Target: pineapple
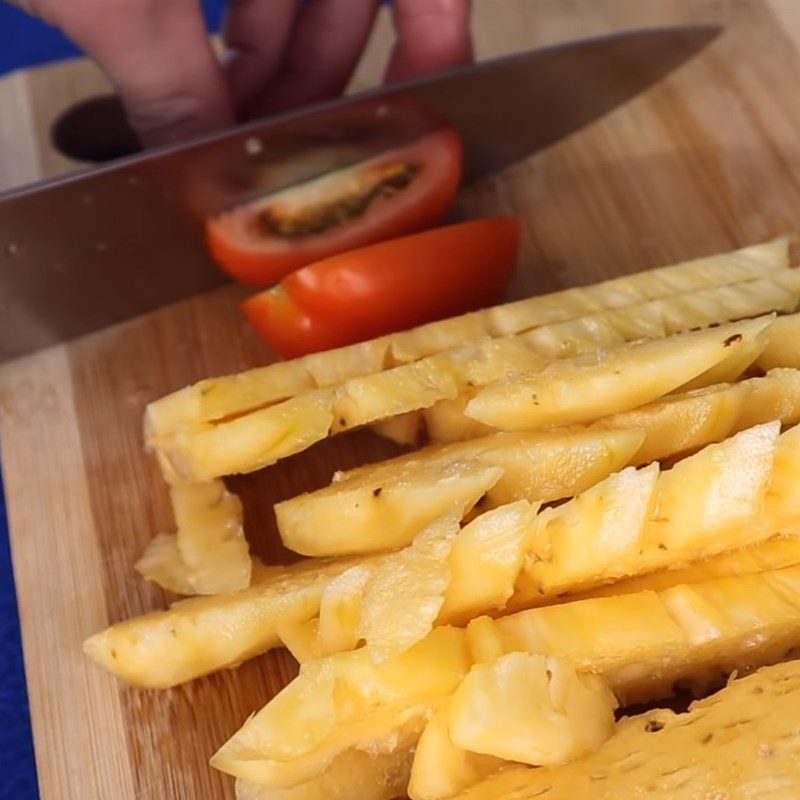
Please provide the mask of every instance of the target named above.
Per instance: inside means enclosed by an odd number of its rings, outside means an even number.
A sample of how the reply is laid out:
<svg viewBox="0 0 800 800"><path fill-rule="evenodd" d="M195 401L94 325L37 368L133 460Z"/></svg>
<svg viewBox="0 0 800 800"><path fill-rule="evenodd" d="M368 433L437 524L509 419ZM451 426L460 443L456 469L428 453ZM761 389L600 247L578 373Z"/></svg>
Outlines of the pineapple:
<svg viewBox="0 0 800 800"><path fill-rule="evenodd" d="M450 699L438 707L423 731L415 749L407 789L410 800L446 800L495 772L505 763L503 759L467 751L453 744L449 733Z"/></svg>
<svg viewBox="0 0 800 800"><path fill-rule="evenodd" d="M714 256L611 280L585 288L567 290L437 322L394 335L291 361L273 364L235 375L205 380L155 401L148 406L145 416L145 439L151 447L162 437L184 428L231 417L281 401L311 389L332 386L352 378L374 373L393 365L415 361L438 352L494 336L513 334L555 321L581 316L599 309L621 307L660 297L742 282L770 275L789 266L789 241L783 238L730 253Z"/></svg>
<svg viewBox="0 0 800 800"><path fill-rule="evenodd" d="M608 349L639 339L655 339L723 322L755 316L771 311L794 312L800 298L800 269L787 269L764 278L672 296L618 309L613 308L533 329L522 336L527 345L536 352L550 359L569 358L591 350Z"/></svg>
<svg viewBox="0 0 800 800"><path fill-rule="evenodd" d="M670 337L664 339L634 343L612 350L555 362L540 373L510 378L487 387L468 403L466 414L488 425L505 430L529 430L555 424L588 423L608 415L638 407L670 392L741 350L749 349L750 344L772 321L771 316Z"/></svg>
<svg viewBox="0 0 800 800"><path fill-rule="evenodd" d="M291 622L311 620L319 613L321 593L328 583L356 563L373 563L368 560L344 560L303 562L287 567L265 567L258 563L254 563L252 584L248 589L221 595L189 598L173 605L167 610L154 612L118 623L88 638L84 643L84 652L107 670L129 683L146 688L168 688L223 668L235 666L245 660L280 645L279 628Z"/></svg>
<svg viewBox="0 0 800 800"><path fill-rule="evenodd" d="M239 499L227 491L221 480L206 483L174 485L170 492L177 528L177 535L174 539L174 552L169 551L171 538L162 536L154 540L136 567L146 579L151 579L163 587L175 591L178 584L183 584L183 594L215 594L247 588L250 582L252 566L247 543L244 537L242 509ZM171 579L169 563L173 564L175 576Z"/></svg>
<svg viewBox="0 0 800 800"><path fill-rule="evenodd" d="M288 788L268 787L239 779L236 783L236 800L353 800L392 800L405 794L411 770L413 744L424 721L420 720L399 730L396 748L376 752L354 749L334 758L322 774L313 779Z"/></svg>
<svg viewBox="0 0 800 800"><path fill-rule="evenodd" d="M416 537L413 543L403 550L386 558L382 564L373 570L364 587L360 619L357 629L359 639L364 638L369 656L378 664L406 650L429 633L439 615L450 578L448 562L454 542L460 531L459 523L465 511L465 504L457 504L450 512L442 516Z"/></svg>
<svg viewBox="0 0 800 800"><path fill-rule="evenodd" d="M780 238L763 244L730 253L698 259L673 266L620 277L587 287L574 289L541 298L531 298L491 309L486 312L494 335L504 335L534 328L530 321L530 310L540 303L546 310L556 303L572 313L559 317L552 312L547 316L540 316L536 326L580 316L605 308L620 308L658 298L687 293L693 293L703 289L732 284L770 275L775 271L789 267L789 242L787 238ZM546 305L542 302L547 299L551 301Z"/></svg>
<svg viewBox="0 0 800 800"><path fill-rule="evenodd" d="M563 505L541 512L530 535L533 558L529 555L512 601L515 607L548 596L662 568L766 540L790 524L798 524L800 508L768 516L771 506L764 508L773 480L779 484L798 472L793 463L774 469L777 452L796 452L798 431L793 428L778 439L779 422L753 427L721 443L712 445L661 473L655 463L642 470L627 469L612 476Z"/></svg>
<svg viewBox="0 0 800 800"><path fill-rule="evenodd" d="M463 503L430 525L409 547L387 557L373 570L362 593L347 599L349 619L361 615L355 632L339 641L351 647L363 638L372 657L383 661L418 642L434 625L466 621L475 614L538 606L561 594L579 592L601 584L662 569L767 540L788 527L800 525L800 505L790 487L800 470L800 427L791 429L779 437L779 422L753 427L679 462L663 473L656 462L641 470L630 467L603 480L566 503L537 512L537 507L522 499L477 516L460 531L458 524L466 507ZM305 660L322 650L304 650L296 643L303 635L295 634L286 643Z"/></svg>
<svg viewBox="0 0 800 800"><path fill-rule="evenodd" d="M645 433L645 441L635 455L635 463L643 464L692 451L752 426L772 420L779 420L786 425L800 423L800 370L776 369L764 376L747 380L737 384L724 384L665 397L645 406L602 419L592 425L591 429L639 429Z"/></svg>
<svg viewBox="0 0 800 800"><path fill-rule="evenodd" d="M681 584L690 584L721 577L752 574L800 564L800 529L795 528L759 544L692 562L685 566L672 568L603 585L587 591L571 595L566 599L575 600L639 592L647 590L658 591ZM555 602L564 598L542 597L543 602Z"/></svg>
<svg viewBox="0 0 800 800"><path fill-rule="evenodd" d="M538 507L523 500L488 512L476 518L461 531L453 543L449 555L449 571L440 618L450 621L462 620L493 609L503 609L513 592L513 586L521 568L525 552L525 544Z"/></svg>
<svg viewBox="0 0 800 800"><path fill-rule="evenodd" d="M359 627L364 593L376 567L370 565L360 564L350 568L330 582L322 593L318 624L319 649L322 657L341 651L355 649L359 642Z"/></svg>
<svg viewBox="0 0 800 800"><path fill-rule="evenodd" d="M550 360L572 358L588 352L612 349L637 339L654 339L773 310L790 311L796 307L800 296L800 270L785 270L770 277L652 301L639 305L601 311L555 324L542 326L515 337L536 353ZM408 413L398 420L384 420L373 424L377 432L401 444L415 444L421 441L450 442L486 435L492 428L464 414L467 404L478 392L477 385L463 389L456 398L439 401L431 407ZM737 379L761 352L768 340L757 337L736 350L720 363L687 383L684 389Z"/></svg>
<svg viewBox="0 0 800 800"><path fill-rule="evenodd" d="M471 666L464 631L443 626L434 630L424 640L396 658L378 665L373 662L365 649L343 653L305 665L298 677L249 720L214 756L211 765L236 777L270 786L292 786L315 778L337 757L353 749L375 753L396 750L398 734L405 726L418 726L419 734L438 700L452 694Z"/></svg>
<svg viewBox="0 0 800 800"><path fill-rule="evenodd" d="M333 555L374 552L404 546L455 503L463 503L468 511L503 477L503 469L474 457L448 461L442 459L399 463L395 472L381 465L370 475L337 481L324 489L276 504L275 511L282 540L287 547L305 555Z"/></svg>
<svg viewBox="0 0 800 800"><path fill-rule="evenodd" d="M466 415L482 424L509 430L533 429L555 424L590 422L606 415L634 408L685 385L702 385L736 376L754 359L768 339L761 336L771 321L770 316L709 330L696 331L654 341L637 342L552 363L533 351L520 336L496 339L440 353L412 363L349 380L329 390L315 389L280 403L216 424L205 423L161 437L154 447L167 480L204 481L227 474L254 471L304 449L328 435L433 406L442 401L461 403L460 395L488 385L467 403ZM451 409L454 420L461 416L460 404ZM308 426L297 423L300 415L308 415Z"/></svg>
<svg viewBox="0 0 800 800"><path fill-rule="evenodd" d="M449 733L453 744L466 751L537 766L566 763L597 749L613 733L616 699L603 679L597 675L578 674L572 666L561 659L513 651L489 664L475 664L450 700Z"/></svg>
<svg viewBox="0 0 800 800"><path fill-rule="evenodd" d="M788 316L779 317L775 322L768 344L756 362L756 366L765 371L769 371L776 367L783 367L800 368L800 348L797 343L800 332L800 314L793 314Z"/></svg>
<svg viewBox="0 0 800 800"><path fill-rule="evenodd" d="M622 704L645 702L671 694L677 683L702 694L732 671L776 661L800 643L800 566L749 575L719 578L688 585L673 586L657 593L647 592L583 600L534 609L499 619L493 623L494 633L504 651L525 651L560 656L573 662L579 670L603 673Z"/></svg>
<svg viewBox="0 0 800 800"><path fill-rule="evenodd" d="M534 769L522 766L504 769L457 796L457 800L531 800L535 798L613 800L624 798L669 798L675 800L795 800L800 792L800 762L797 757L800 741L796 720L800 714L800 662L795 661L763 668L755 674L734 681L713 696L693 703L687 712L680 714L662 708L620 720L612 737L594 752L567 765Z"/></svg>
<svg viewBox="0 0 800 800"><path fill-rule="evenodd" d="M168 481L172 472L184 481L202 482L226 475L257 470L327 437L333 421L332 395L329 391L319 390L299 395L278 405L274 405L218 425L205 423L192 430L179 430L160 440L158 452L170 468L165 475Z"/></svg>
<svg viewBox="0 0 800 800"><path fill-rule="evenodd" d="M178 546L176 534L168 533L162 533L155 536L149 543L144 552L135 565L135 569L141 574L144 579L150 581L167 590L182 595L197 595L193 580L193 576L184 561Z"/></svg>
<svg viewBox="0 0 800 800"><path fill-rule="evenodd" d="M276 504L275 511L281 538L287 547L305 555L333 555L384 550L407 545L424 528L448 509L455 502L467 500L469 509L480 499L481 512L520 499L550 501L570 496L585 489L631 461L643 441L643 434L635 429L591 432L499 434L450 446L432 448L335 475L331 486Z"/></svg>
<svg viewBox="0 0 800 800"><path fill-rule="evenodd" d="M653 592L591 599L534 609L495 620L480 618L463 630L446 626L435 628L424 640L394 659L376 665L364 649L339 654L311 663L286 689L249 720L215 756L213 765L232 775L271 786L289 786L318 777L336 757L352 749L379 749L395 739L398 727L431 716L437 706L455 694L476 658L496 653L498 658L514 652L566 659L579 672L603 676L621 703L647 702L670 695L678 682L700 692L719 684L731 670L754 667L779 659L800 643L800 566L770 572L715 580ZM483 724L491 725L492 709L488 707Z"/></svg>

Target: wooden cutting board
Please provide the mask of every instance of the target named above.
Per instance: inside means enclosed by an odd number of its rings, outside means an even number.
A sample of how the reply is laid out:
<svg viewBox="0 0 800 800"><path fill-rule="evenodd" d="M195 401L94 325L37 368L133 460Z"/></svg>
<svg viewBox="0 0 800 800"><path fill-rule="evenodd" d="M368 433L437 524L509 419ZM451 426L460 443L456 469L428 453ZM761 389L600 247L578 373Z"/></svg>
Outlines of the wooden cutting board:
<svg viewBox="0 0 800 800"><path fill-rule="evenodd" d="M0 368L0 437L41 793L47 799L131 798L205 800L234 797L232 781L208 768L207 759L224 740L294 674L295 665L282 651L259 658L238 669L167 692L142 692L123 687L84 659L79 648L86 635L123 618L161 607L171 598L137 578L131 567L152 535L172 527L165 488L141 446L140 423L145 403L198 378L266 363L271 355L242 322L236 307L242 290L229 287ZM465 193L460 202L467 214L514 213L524 221L524 255L512 295L523 296L751 243L800 226L800 61L795 36L800 36L800 9L795 1L732 0L728 2L609 0L487 0L476 4L477 47L481 57L586 35L664 22L722 20L729 29L709 50L646 94L571 138ZM45 140L52 118L76 99L95 93L103 84L91 66L80 64L17 75L0 84L0 178L7 186L70 167ZM276 539L271 504L329 480L332 470L390 454L393 448L367 433L356 433L323 444L262 473L231 482L245 499L247 531L256 552L271 560L285 559ZM362 85L375 80L388 45L385 19L356 77Z"/></svg>

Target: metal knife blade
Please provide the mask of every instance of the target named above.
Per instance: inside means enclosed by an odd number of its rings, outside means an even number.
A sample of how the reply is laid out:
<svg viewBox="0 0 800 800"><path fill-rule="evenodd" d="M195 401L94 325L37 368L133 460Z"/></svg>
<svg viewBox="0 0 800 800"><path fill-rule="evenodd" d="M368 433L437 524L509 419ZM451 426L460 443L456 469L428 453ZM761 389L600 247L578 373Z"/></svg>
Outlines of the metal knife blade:
<svg viewBox="0 0 800 800"><path fill-rule="evenodd" d="M638 31L517 54L405 84L378 89L117 161L105 166L0 195L0 362L78 336L215 287L226 281L208 257L202 235L201 218L259 192L271 191L420 134L436 117L456 126L464 141L467 182L475 180L535 152L576 131L647 88L703 48L719 33L719 28L702 26Z"/></svg>

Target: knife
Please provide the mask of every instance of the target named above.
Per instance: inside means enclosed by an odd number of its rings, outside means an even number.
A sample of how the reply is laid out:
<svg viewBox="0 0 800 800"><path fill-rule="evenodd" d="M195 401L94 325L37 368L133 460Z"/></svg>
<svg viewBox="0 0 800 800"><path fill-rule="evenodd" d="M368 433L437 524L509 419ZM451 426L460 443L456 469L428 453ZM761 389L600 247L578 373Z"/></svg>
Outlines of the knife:
<svg viewBox="0 0 800 800"><path fill-rule="evenodd" d="M465 182L470 183L539 150L576 131L647 88L698 52L720 32L716 26L695 26L636 31L517 54L403 84L384 87L119 160L87 172L73 174L0 195L0 362L76 337L220 285L226 280L211 261L203 241L202 218L256 194L273 191L409 139L444 119L459 131L465 147Z"/></svg>

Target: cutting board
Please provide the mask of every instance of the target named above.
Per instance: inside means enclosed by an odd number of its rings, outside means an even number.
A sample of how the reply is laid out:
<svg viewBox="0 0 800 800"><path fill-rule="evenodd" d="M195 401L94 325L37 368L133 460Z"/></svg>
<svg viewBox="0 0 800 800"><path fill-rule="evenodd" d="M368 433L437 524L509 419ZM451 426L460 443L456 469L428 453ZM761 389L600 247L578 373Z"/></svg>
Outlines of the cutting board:
<svg viewBox="0 0 800 800"><path fill-rule="evenodd" d="M244 325L236 308L242 290L230 287L0 367L0 437L40 786L44 799L123 798L201 800L233 797L233 782L207 767L208 756L296 672L286 653L276 651L230 671L164 693L137 691L119 684L84 659L79 646L88 634L128 616L163 607L171 598L138 578L131 566L154 533L172 528L165 487L141 447L140 422L146 402L199 378L267 363L273 356ZM795 38L800 32L800 7L792 0L768 4L759 0L660 2L577 0L486 1L475 3L478 50L481 57L586 35L666 22L722 20L728 31L705 53L647 93L570 138L464 193L459 202L465 214L515 213L523 222L523 254L512 296L529 295L751 243L800 226L800 59ZM65 67L17 75L0 84L0 160L6 185L72 167L46 141L50 122L65 106L103 87L92 67L79 62ZM289 558L276 541L272 503L327 482L333 470L391 454L393 447L362 431L324 443L259 474L231 481L245 499L247 532L254 550L271 562ZM363 86L375 81L387 50L389 31L384 19L356 76Z"/></svg>

